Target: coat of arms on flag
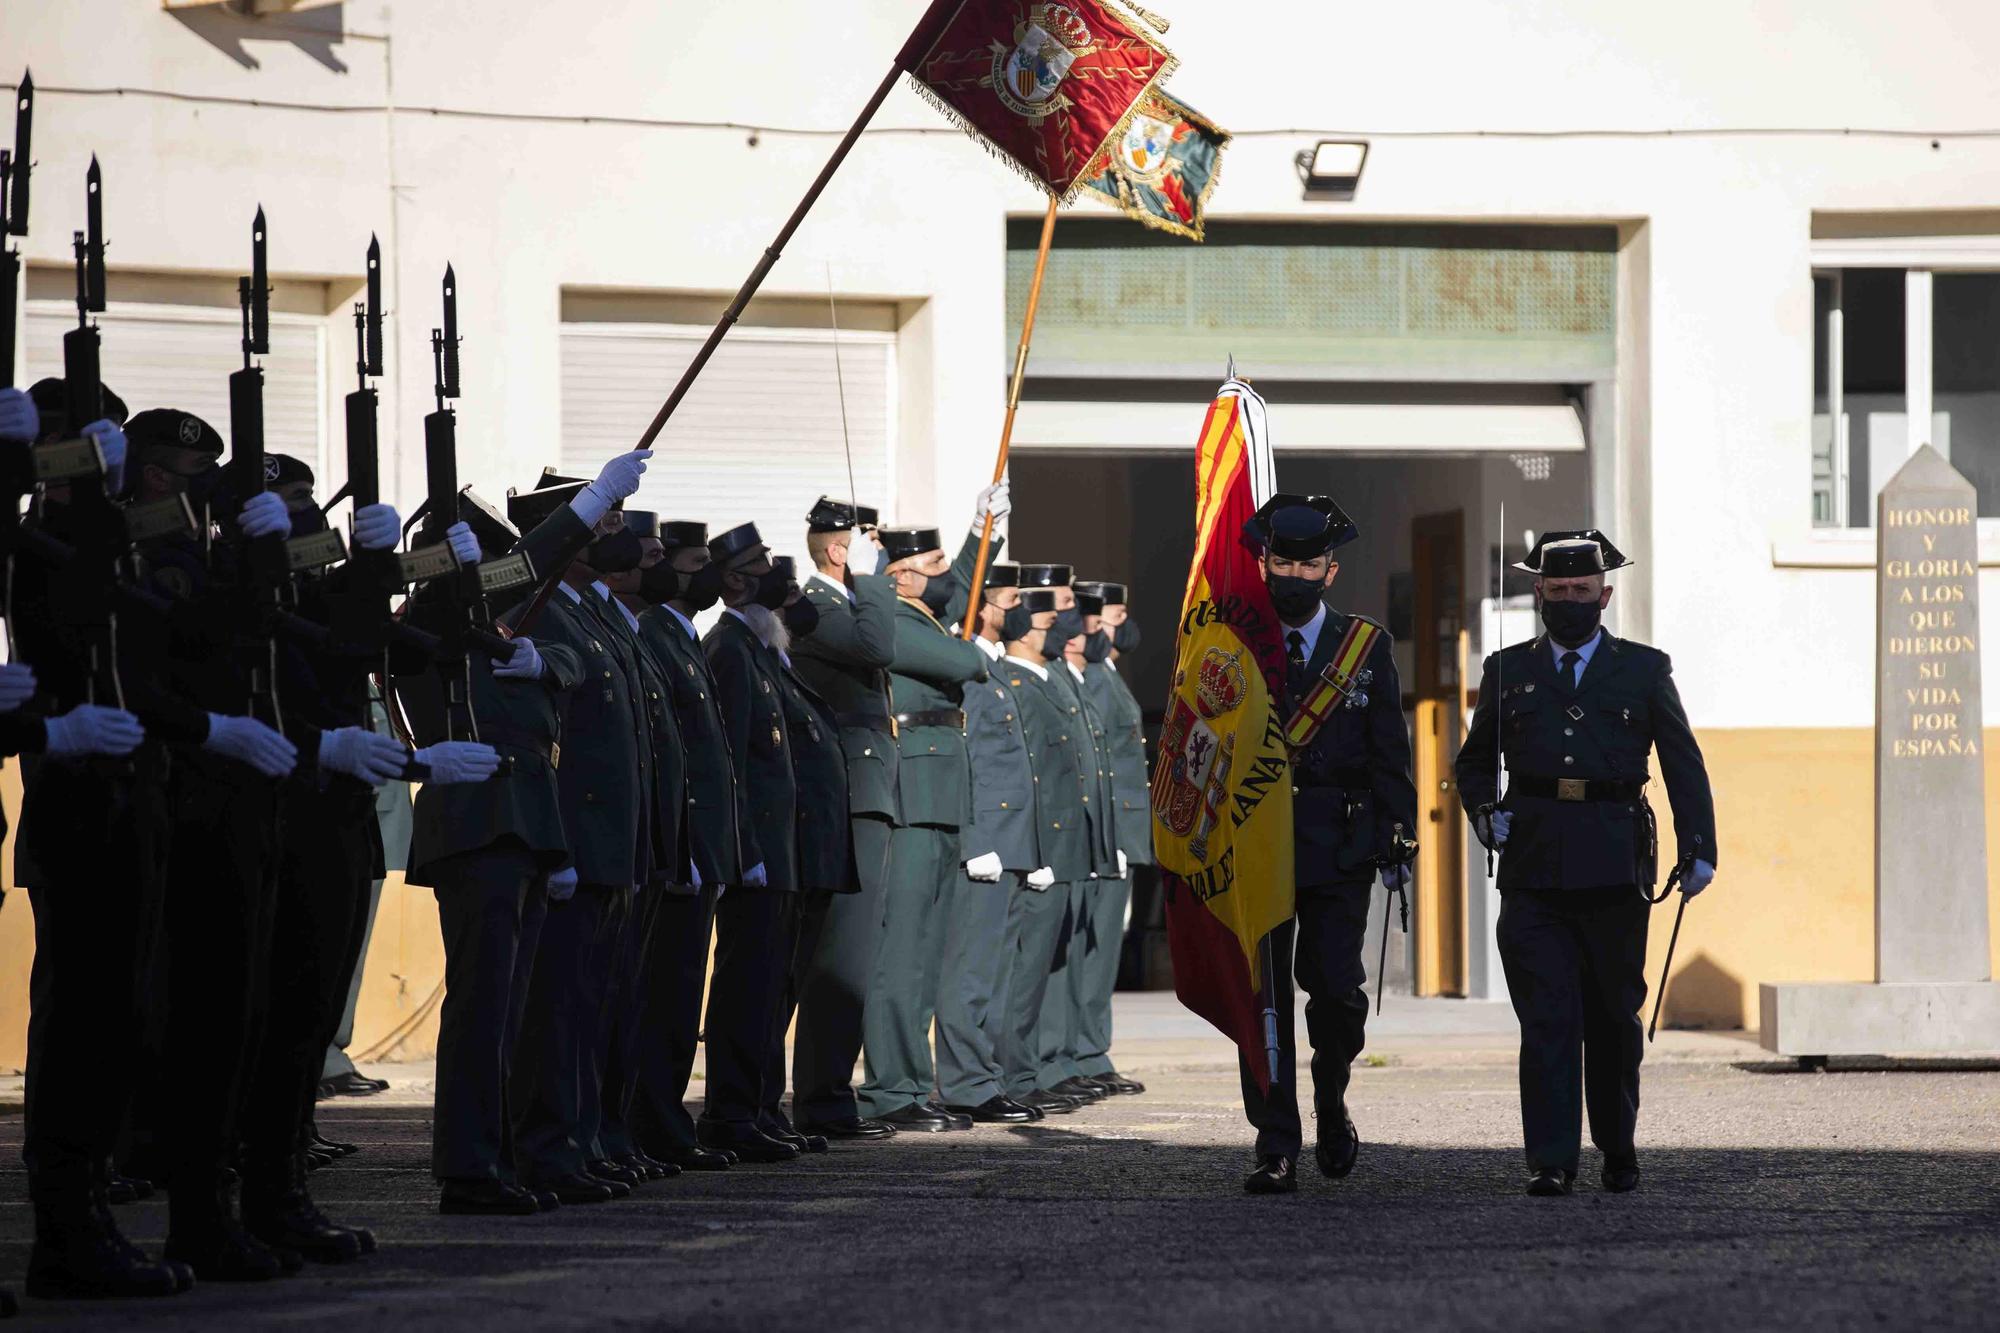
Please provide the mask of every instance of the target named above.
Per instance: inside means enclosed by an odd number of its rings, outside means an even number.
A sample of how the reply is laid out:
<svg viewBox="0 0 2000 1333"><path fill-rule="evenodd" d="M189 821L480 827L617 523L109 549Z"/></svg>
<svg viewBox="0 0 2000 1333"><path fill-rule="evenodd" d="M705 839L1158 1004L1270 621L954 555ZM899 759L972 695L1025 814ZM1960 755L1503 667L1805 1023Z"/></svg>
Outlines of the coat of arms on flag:
<svg viewBox="0 0 2000 1333"><path fill-rule="evenodd" d="M1231 135L1165 91L1155 88L1141 100L1136 112L1103 159L1103 170L1088 181L1088 186L1143 224L1201 241L1204 235L1206 203L1219 178L1221 154Z"/></svg>
<svg viewBox="0 0 2000 1333"><path fill-rule="evenodd" d="M1173 68L1176 60L1140 25L1131 23L1102 0L957 0L957 7L910 69L919 91L945 114L1059 199L1067 200L1083 185L1101 154L1123 134L1143 99Z"/></svg>

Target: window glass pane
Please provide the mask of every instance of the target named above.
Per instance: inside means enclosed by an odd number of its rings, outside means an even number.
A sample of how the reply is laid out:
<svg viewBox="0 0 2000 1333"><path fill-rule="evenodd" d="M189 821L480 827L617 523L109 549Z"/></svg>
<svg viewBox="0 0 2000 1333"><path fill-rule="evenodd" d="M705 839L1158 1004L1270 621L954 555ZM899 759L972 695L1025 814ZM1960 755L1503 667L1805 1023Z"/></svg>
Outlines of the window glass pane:
<svg viewBox="0 0 2000 1333"><path fill-rule="evenodd" d="M1933 278L1933 365L1934 409L1939 425L1934 435L1935 444L1978 489L1978 513L1983 517L2000 517L2000 274L1938 274Z"/></svg>
<svg viewBox="0 0 2000 1333"><path fill-rule="evenodd" d="M1844 371L1842 379L1849 468L1849 526L1872 526L1875 495L1907 457L1908 428L1905 393L1905 273L1899 269L1847 269L1841 275Z"/></svg>
<svg viewBox="0 0 2000 1333"><path fill-rule="evenodd" d="M1830 338L1837 300L1837 278L1829 273L1814 276L1814 372L1812 434L1812 519L1814 526L1839 526L1845 517L1837 512L1837 479L1838 466L1830 381L1833 346Z"/></svg>

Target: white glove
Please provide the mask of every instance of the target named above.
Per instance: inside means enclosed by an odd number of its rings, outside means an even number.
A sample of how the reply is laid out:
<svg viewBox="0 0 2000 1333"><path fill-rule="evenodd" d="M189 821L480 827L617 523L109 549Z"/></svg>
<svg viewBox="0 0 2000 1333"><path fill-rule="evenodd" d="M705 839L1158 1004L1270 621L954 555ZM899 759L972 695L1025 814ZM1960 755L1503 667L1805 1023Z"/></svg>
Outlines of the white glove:
<svg viewBox="0 0 2000 1333"><path fill-rule="evenodd" d="M545 667L532 638L518 637L512 640L513 654L504 664L494 666L492 673L496 679L510 679L539 680Z"/></svg>
<svg viewBox="0 0 2000 1333"><path fill-rule="evenodd" d="M128 451L126 435L116 423L108 419L101 419L84 426L81 434L97 443L106 466L106 490L114 496L123 490L123 473Z"/></svg>
<svg viewBox="0 0 2000 1333"><path fill-rule="evenodd" d="M1707 888L1715 877L1715 868L1711 863L1697 859L1682 881L1681 887L1684 897L1690 899L1697 896Z"/></svg>
<svg viewBox="0 0 2000 1333"><path fill-rule="evenodd" d="M1054 884L1055 878L1052 868L1042 868L1030 872L1026 878L1026 885L1032 889L1045 890Z"/></svg>
<svg viewBox="0 0 2000 1333"><path fill-rule="evenodd" d="M261 722L249 717L221 715L210 713L210 732L200 748L252 767L267 778L281 778L291 773L297 762L297 747L284 736Z"/></svg>
<svg viewBox="0 0 2000 1333"><path fill-rule="evenodd" d="M9 387L0 390L0 440L24 443L33 443L40 435L39 413L28 392L17 388Z"/></svg>
<svg viewBox="0 0 2000 1333"><path fill-rule="evenodd" d="M45 720L47 755L57 758L103 755L121 757L132 752L144 738L143 727L132 714L121 709L86 704Z"/></svg>
<svg viewBox="0 0 2000 1333"><path fill-rule="evenodd" d="M552 872L547 883L547 892L550 899L559 902L569 900L575 893L578 883L577 871L573 865Z"/></svg>
<svg viewBox="0 0 2000 1333"><path fill-rule="evenodd" d="M997 882L1004 868L1000 857L994 851L978 855L964 864L964 872L972 881L990 883Z"/></svg>
<svg viewBox="0 0 2000 1333"><path fill-rule="evenodd" d="M1125 852L1119 849L1116 853L1118 869L1118 878L1123 879L1129 877L1129 862Z"/></svg>
<svg viewBox="0 0 2000 1333"><path fill-rule="evenodd" d="M437 784L455 784L483 782L495 774L500 766L500 757L494 747L478 742L446 741L417 750L414 756L417 762L427 765L430 772L429 782Z"/></svg>
<svg viewBox="0 0 2000 1333"><path fill-rule="evenodd" d="M1504 847L1508 839L1511 825L1512 811L1497 809L1475 817L1475 831L1483 845L1496 851Z"/></svg>
<svg viewBox="0 0 2000 1333"><path fill-rule="evenodd" d="M759 888L768 886L767 872L764 862L759 862L745 873L743 883L744 887L755 887Z"/></svg>
<svg viewBox="0 0 2000 1333"><path fill-rule="evenodd" d="M461 565L475 565L480 562L481 552L478 540L467 523L460 521L450 526L446 532L446 542Z"/></svg>
<svg viewBox="0 0 2000 1333"><path fill-rule="evenodd" d="M379 551L395 549L400 539L401 517L391 505L379 503L358 508L353 515L352 533L354 544L361 549Z"/></svg>
<svg viewBox="0 0 2000 1333"><path fill-rule="evenodd" d="M637 492L652 450L635 451L615 457L605 464L596 478L571 500L570 507L588 526L594 527L614 505Z"/></svg>
<svg viewBox="0 0 2000 1333"><path fill-rule="evenodd" d="M362 727L344 727L321 732L316 765L323 771L342 774L374 787L401 776L406 765L407 753L399 742Z"/></svg>
<svg viewBox="0 0 2000 1333"><path fill-rule="evenodd" d="M981 490L978 496L975 511L975 522L982 522L989 515L996 520L1004 518L1011 510L1010 481L1004 478Z"/></svg>
<svg viewBox="0 0 2000 1333"><path fill-rule="evenodd" d="M1407 889L1412 879L1411 869L1408 865L1387 866L1382 869L1380 878L1384 888L1392 891Z"/></svg>
<svg viewBox="0 0 2000 1333"><path fill-rule="evenodd" d="M238 515L238 525L244 537L253 539L271 536L288 537L291 531L289 516L283 499L273 492L259 492L245 503Z"/></svg>
<svg viewBox="0 0 2000 1333"><path fill-rule="evenodd" d="M0 666L0 713L11 712L34 696L37 688L37 680L31 667L24 663L8 663Z"/></svg>
<svg viewBox="0 0 2000 1333"><path fill-rule="evenodd" d="M691 860L688 867L692 882L692 886L698 890L703 886L703 881L698 868Z"/></svg>

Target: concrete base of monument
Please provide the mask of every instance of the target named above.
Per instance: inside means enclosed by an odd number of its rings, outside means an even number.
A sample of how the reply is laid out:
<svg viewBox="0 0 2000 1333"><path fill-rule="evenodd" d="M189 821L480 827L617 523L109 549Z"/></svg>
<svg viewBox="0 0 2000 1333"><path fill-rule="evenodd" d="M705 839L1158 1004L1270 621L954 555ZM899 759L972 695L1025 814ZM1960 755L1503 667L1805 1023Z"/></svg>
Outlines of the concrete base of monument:
<svg viewBox="0 0 2000 1333"><path fill-rule="evenodd" d="M1787 1056L1802 1056L2000 1053L2000 982L1814 983L1765 983L1760 986L1760 1043L1765 1049Z"/></svg>

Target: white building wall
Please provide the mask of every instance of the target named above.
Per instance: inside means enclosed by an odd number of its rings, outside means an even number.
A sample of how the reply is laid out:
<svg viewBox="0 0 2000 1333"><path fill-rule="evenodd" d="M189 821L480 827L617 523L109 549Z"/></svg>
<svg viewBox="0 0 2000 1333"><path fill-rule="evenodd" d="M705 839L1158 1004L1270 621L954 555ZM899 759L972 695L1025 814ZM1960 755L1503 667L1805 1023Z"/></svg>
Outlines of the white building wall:
<svg viewBox="0 0 2000 1333"><path fill-rule="evenodd" d="M1652 635L1672 651L1694 720L1702 726L1863 726L1869 718L1873 582L1867 570L1777 567L1773 542L1810 550L1811 222L1813 211L2000 209L2000 138L1948 135L2000 123L1991 54L2000 48L2000 9L1985 0L1695 0L1667 7L1592 0L1357 6L1306 0L1172 6L1176 92L1238 133L1212 211L1232 217L1621 221L1640 238L1646 323L1620 378L1638 404L1620 424L1618 448L1645 451L1604 526L1650 534L1641 570ZM0 75L28 63L40 85L31 263L65 264L89 152L104 160L114 299L119 268L235 274L254 206L269 210L275 274L356 280L370 229L387 250L394 364L384 386L384 481L407 506L420 495L437 277L449 258L462 281L464 478L495 494L556 457L559 300L564 287L731 292L880 77L921 0L539 3L528 0L439 0L394 8L365 1L250 22L205 9L182 19L141 0L12 0L0 38ZM1012 334L1003 328L1005 216L1040 212L1039 197L900 90L791 246L768 291L821 296L829 267L843 294L913 303L902 333L898 517L956 526L990 467ZM1371 138L1367 173L1354 203L1303 203L1291 156L1332 130ZM346 113L166 100L135 91L362 109ZM332 317L333 393L349 388L347 320ZM737 123L762 130L572 122L578 116ZM659 466L702 446L669 430ZM1988 654L1988 698L2000 698L2000 653ZM557 119L432 116L428 108ZM1983 586L2000 607L2000 569Z"/></svg>

